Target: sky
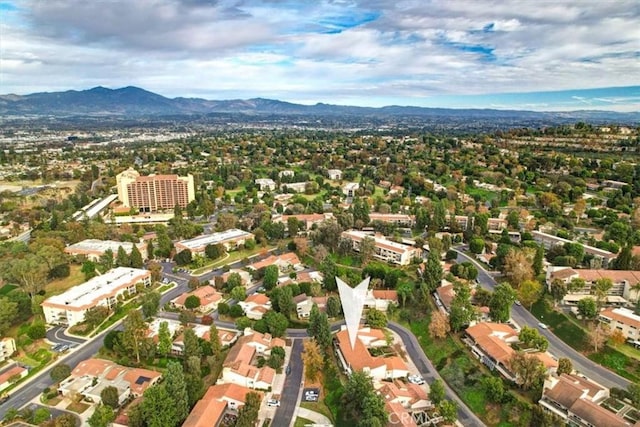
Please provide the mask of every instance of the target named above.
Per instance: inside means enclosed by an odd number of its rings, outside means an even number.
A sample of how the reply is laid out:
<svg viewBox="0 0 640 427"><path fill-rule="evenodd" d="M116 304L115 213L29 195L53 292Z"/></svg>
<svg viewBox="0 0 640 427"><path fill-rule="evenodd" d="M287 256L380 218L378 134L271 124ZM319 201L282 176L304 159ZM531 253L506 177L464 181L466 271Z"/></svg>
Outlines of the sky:
<svg viewBox="0 0 640 427"><path fill-rule="evenodd" d="M522 109L548 111L590 109L621 111L640 111L640 5L637 0L441 0L0 0L0 93L26 94L35 92L88 89L99 85L112 88L134 85L170 97L184 96L212 99L230 99L262 97L306 104L323 103L366 106L409 105L432 107Z"/></svg>

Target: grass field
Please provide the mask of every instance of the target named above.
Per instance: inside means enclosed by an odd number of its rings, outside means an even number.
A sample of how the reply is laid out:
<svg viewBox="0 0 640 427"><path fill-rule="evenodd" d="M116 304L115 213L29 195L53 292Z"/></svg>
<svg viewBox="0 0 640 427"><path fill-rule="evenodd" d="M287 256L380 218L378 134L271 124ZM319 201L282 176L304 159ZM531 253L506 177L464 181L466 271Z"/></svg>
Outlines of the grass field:
<svg viewBox="0 0 640 427"><path fill-rule="evenodd" d="M79 285L85 281L84 275L81 271L81 265L70 264L70 274L68 277L55 280L46 285L46 297L57 295L62 293L71 287Z"/></svg>
<svg viewBox="0 0 640 427"><path fill-rule="evenodd" d="M577 351L586 351L587 336L585 331L569 319L564 313L558 312L553 310L548 300L542 299L532 305L531 313L542 322L548 325L551 331L557 336Z"/></svg>
<svg viewBox="0 0 640 427"><path fill-rule="evenodd" d="M10 292L18 287L17 285L7 284L0 288L0 296L4 296L8 294Z"/></svg>
<svg viewBox="0 0 640 427"><path fill-rule="evenodd" d="M588 358L614 371L619 375L637 383L640 383L640 360L631 358L610 346L606 346L605 348L597 353L590 354Z"/></svg>
<svg viewBox="0 0 640 427"><path fill-rule="evenodd" d="M296 417L296 420L294 424L294 427L303 427L309 424L313 424L314 423L310 420L304 418L298 417Z"/></svg>

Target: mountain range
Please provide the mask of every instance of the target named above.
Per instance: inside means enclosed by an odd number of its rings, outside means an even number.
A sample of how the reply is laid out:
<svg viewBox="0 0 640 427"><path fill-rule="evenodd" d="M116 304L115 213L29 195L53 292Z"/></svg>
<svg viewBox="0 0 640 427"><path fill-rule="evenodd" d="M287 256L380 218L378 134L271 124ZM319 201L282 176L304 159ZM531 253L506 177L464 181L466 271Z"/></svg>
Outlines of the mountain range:
<svg viewBox="0 0 640 427"><path fill-rule="evenodd" d="M539 120L558 118L579 120L612 121L623 123L637 123L640 119L640 112L623 113L595 110L584 110L564 112L539 112L519 110L431 108L404 106L388 106L379 108L335 105L320 103L313 105L304 105L262 98L227 100L209 100L198 98L168 98L140 88L131 86L117 89L111 89L99 86L91 89L78 91L72 90L61 92L45 92L26 95L0 95L0 116L50 116L59 117L82 116L129 117L191 116L219 113L251 115L365 117L391 118L396 117L442 117L480 119L506 119Z"/></svg>

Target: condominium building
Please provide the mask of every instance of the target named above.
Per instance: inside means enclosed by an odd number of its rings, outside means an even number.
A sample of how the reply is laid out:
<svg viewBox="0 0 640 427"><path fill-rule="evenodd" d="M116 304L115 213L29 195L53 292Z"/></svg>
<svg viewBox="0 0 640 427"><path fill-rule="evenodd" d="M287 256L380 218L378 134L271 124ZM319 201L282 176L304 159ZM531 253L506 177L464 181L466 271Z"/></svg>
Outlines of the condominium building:
<svg viewBox="0 0 640 427"><path fill-rule="evenodd" d="M134 243L130 242L122 242L109 240L87 239L68 246L64 250L64 252L72 256L84 256L91 261L97 261L110 249L115 259L120 247L130 256L134 246ZM135 245L145 260L147 252L145 243L140 243Z"/></svg>
<svg viewBox="0 0 640 427"><path fill-rule="evenodd" d="M177 205L184 208L187 204L195 199L195 189L193 176L189 174L185 177L181 177L173 174L167 175L156 175L142 176L132 168L129 169L117 175L116 179L118 198L125 207L135 208L142 212L151 212L168 209L172 209Z"/></svg>
<svg viewBox="0 0 640 427"><path fill-rule="evenodd" d="M47 324L64 324L72 326L83 321L87 310L99 306L113 308L118 301L118 297L126 293L133 294L137 293L136 285L141 282L146 288L151 282L151 273L147 270L123 267L117 267L84 283L69 289L65 292L51 297L41 303Z"/></svg>
<svg viewBox="0 0 640 427"><path fill-rule="evenodd" d="M575 304L580 300L589 296L594 297L595 291L595 285L598 280L605 279L611 280L612 286L607 292L606 300L607 304L616 305L623 305L629 302L637 302L640 298L640 289L637 284L640 284L640 271L626 270L582 269L574 269L570 267L562 266L547 267L546 280L549 290L554 281L558 280L566 284L570 283L575 279L582 279L585 283L584 287L570 291L563 298L562 302L566 304Z"/></svg>
<svg viewBox="0 0 640 427"><path fill-rule="evenodd" d="M557 245L563 245L566 243L576 243L581 244L580 242L574 241L538 231L532 231L531 233L533 238L536 242L540 243L547 249ZM611 261L617 257L617 255L609 251L586 245L582 245L586 254L592 255L595 259L601 263L602 268L606 268Z"/></svg>
<svg viewBox="0 0 640 427"><path fill-rule="evenodd" d="M377 221L391 223L403 227L412 227L415 223L415 216L411 215L403 214L386 214L374 212L369 214L370 221L372 222Z"/></svg>
<svg viewBox="0 0 640 427"><path fill-rule="evenodd" d="M177 252L188 249L194 254L203 254L207 246L210 245L222 244L226 250L234 249L238 246L243 244L248 240L254 239L255 236L251 233L238 229L230 229L225 231L209 234L199 236L192 239L184 240L176 243L175 246Z"/></svg>
<svg viewBox="0 0 640 427"><path fill-rule="evenodd" d="M11 357L16 350L16 345L14 339L10 337L5 337L0 340L0 363Z"/></svg>
<svg viewBox="0 0 640 427"><path fill-rule="evenodd" d="M612 332L616 330L620 331L627 339L637 344L640 344L640 317L631 310L624 308L617 308L609 307L599 313L598 320L603 323L608 324Z"/></svg>
<svg viewBox="0 0 640 427"><path fill-rule="evenodd" d="M392 263L402 265L408 265L413 258L417 258L421 256L421 249L391 241L379 235L371 235L361 231L353 230L347 230L342 233L342 237L351 240L353 245L353 250L360 251L361 242L367 238L374 240L374 257Z"/></svg>

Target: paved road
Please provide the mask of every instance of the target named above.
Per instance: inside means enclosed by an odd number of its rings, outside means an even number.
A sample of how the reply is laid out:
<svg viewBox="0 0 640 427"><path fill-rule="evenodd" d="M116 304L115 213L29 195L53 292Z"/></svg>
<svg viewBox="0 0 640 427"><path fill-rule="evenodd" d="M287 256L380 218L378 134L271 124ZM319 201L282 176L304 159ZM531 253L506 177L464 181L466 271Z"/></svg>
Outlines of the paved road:
<svg viewBox="0 0 640 427"><path fill-rule="evenodd" d="M271 425L276 426L288 426L293 418L300 394L300 390L302 383L303 363L301 357L301 353L303 349L303 340L294 338L289 363L291 372L286 376L282 393L280 399L280 407L277 408L276 413L272 421Z"/></svg>
<svg viewBox="0 0 640 427"><path fill-rule="evenodd" d="M44 388L52 386L54 383L49 374L53 367L60 363L65 363L73 368L80 362L89 358L96 354L102 345L104 336L111 330L119 326L118 322L94 338L79 346L71 352L61 357L53 364L44 369L17 388L9 392L10 396L7 402L0 405L0 419L3 418L6 412L10 408L20 408L36 397L42 392Z"/></svg>
<svg viewBox="0 0 640 427"><path fill-rule="evenodd" d="M65 333L66 327L64 326L56 326L46 331L46 336L47 340L55 344L66 344L75 346L84 343L87 339L87 338L68 335Z"/></svg>
<svg viewBox="0 0 640 427"><path fill-rule="evenodd" d="M539 320L523 307L514 305L511 311L511 317L518 325L523 326L525 325L536 328L549 340L549 345L548 350L557 357L566 357L571 359L574 369L585 375L608 388L616 387L626 389L631 382L611 371L592 361L569 346L547 329L543 329L538 326ZM478 281L485 289L492 290L498 284L491 273L486 271L483 266L465 254L458 251L458 262L469 261L473 262L478 269Z"/></svg>
<svg viewBox="0 0 640 427"><path fill-rule="evenodd" d="M416 338L412 333L400 325L394 322L389 322L388 327L399 335L403 341L407 352L420 372L421 376L430 384L441 377L429 359L425 355ZM447 398L454 401L458 404L458 420L466 427L477 427L485 425L448 385L443 379Z"/></svg>

